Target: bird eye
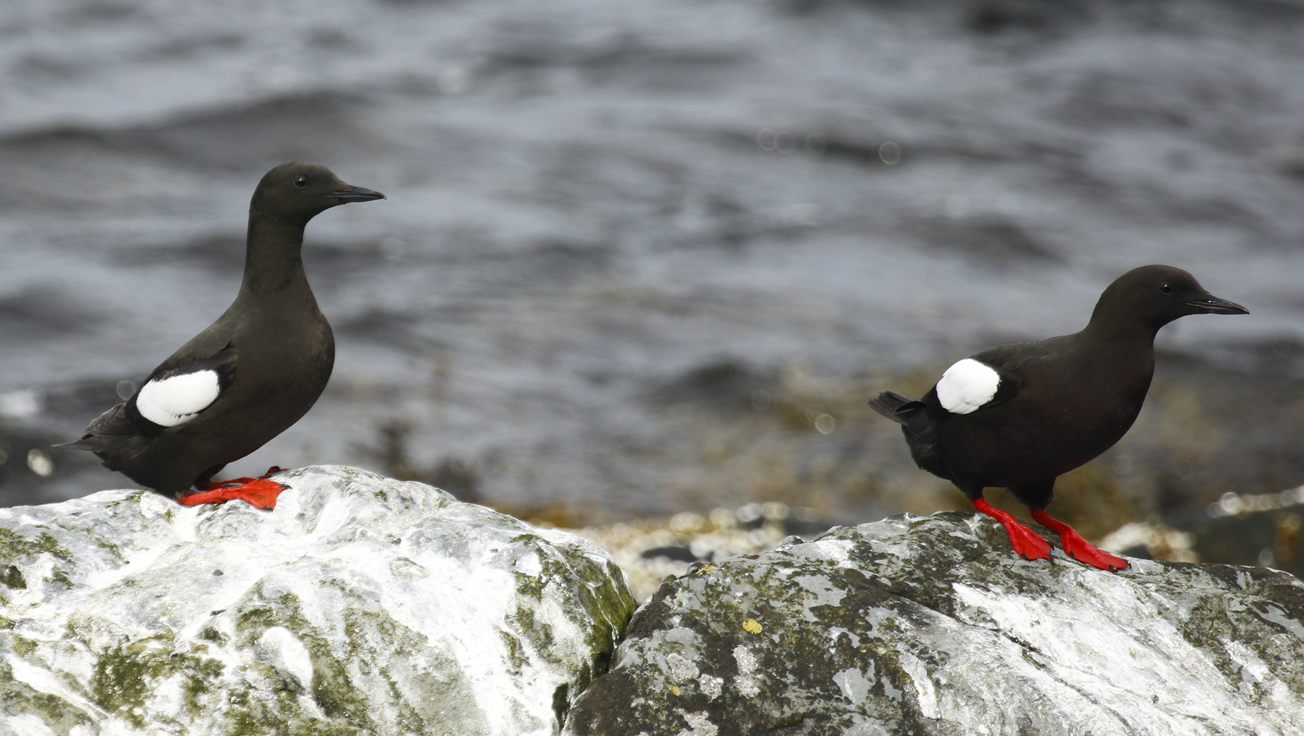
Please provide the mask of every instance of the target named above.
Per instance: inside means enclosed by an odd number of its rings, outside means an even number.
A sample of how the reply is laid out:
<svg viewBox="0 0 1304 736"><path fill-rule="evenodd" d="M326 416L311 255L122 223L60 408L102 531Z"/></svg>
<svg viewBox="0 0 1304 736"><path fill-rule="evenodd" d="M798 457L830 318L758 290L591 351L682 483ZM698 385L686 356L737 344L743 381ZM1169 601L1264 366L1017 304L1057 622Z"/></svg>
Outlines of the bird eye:
<svg viewBox="0 0 1304 736"><path fill-rule="evenodd" d="M294 184L297 188L302 189L306 187L308 183L308 177L305 175L301 175L295 179Z"/></svg>
<svg viewBox="0 0 1304 736"><path fill-rule="evenodd" d="M1167 295L1173 291L1173 287L1168 283L1162 283L1159 287L1160 293Z"/></svg>

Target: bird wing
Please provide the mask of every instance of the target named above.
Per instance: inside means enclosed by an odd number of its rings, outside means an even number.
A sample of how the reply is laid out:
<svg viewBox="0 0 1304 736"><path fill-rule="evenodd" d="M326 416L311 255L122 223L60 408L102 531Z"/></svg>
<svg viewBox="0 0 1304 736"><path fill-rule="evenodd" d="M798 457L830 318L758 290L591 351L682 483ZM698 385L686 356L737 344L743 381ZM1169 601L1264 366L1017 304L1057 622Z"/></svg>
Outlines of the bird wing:
<svg viewBox="0 0 1304 736"><path fill-rule="evenodd" d="M934 404L949 414L969 414L1005 404L1017 396L1023 385L1023 371L1028 364L1045 358L1050 352L1043 344L1035 342L1006 344L985 350L952 365L924 399L925 404Z"/></svg>
<svg viewBox="0 0 1304 736"><path fill-rule="evenodd" d="M145 436L156 436L169 427L177 426L193 419L215 402L234 380L238 359L237 351L229 344L211 355L196 357L178 357L180 352L160 365L137 391L123 406L123 412L137 432Z"/></svg>

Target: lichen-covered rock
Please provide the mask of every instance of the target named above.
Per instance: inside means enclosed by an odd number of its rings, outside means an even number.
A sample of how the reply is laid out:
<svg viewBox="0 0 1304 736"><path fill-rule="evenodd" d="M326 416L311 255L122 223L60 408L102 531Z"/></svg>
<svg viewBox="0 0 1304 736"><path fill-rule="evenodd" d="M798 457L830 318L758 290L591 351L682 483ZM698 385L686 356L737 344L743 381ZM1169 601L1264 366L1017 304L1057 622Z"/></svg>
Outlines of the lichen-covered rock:
<svg viewBox="0 0 1304 736"><path fill-rule="evenodd" d="M610 672L593 683L569 712L564 733L576 736L663 736L941 734L1299 734L1304 715L1304 586L1288 574L1265 569L1134 560L1132 569L1116 574L1085 567L1056 552L1053 562L1016 558L998 524L984 516L944 513L926 517L901 516L857 527L837 528L810 544L793 539L762 555L710 564L664 585L635 615Z"/></svg>
<svg viewBox="0 0 1304 736"><path fill-rule="evenodd" d="M634 605L620 571L603 552L574 535L543 531L421 484L395 481L347 467L314 467L277 476L291 486L271 513L238 502L188 509L149 491L108 491L66 503L0 510L0 734L391 734L554 734L568 704L605 666Z"/></svg>

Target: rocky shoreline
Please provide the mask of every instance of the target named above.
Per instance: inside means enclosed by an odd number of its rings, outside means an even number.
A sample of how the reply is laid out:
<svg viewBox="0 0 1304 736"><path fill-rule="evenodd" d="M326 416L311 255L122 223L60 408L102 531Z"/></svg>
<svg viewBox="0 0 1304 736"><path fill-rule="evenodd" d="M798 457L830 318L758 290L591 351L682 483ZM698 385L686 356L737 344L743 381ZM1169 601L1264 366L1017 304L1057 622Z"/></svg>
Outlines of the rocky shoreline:
<svg viewBox="0 0 1304 736"><path fill-rule="evenodd" d="M1285 733L1304 716L1304 585L1288 574L1260 568L1134 560L1132 570L1110 575L1078 564L1055 551L1053 561L1028 562L1013 556L995 523L966 514L905 515L775 543L781 509L756 509L756 519L681 516L663 528L623 529L626 544L613 555L572 532L540 529L425 486L338 465L291 470L281 506L267 514L240 503L188 509L145 491L105 491L77 501L0 510L0 734L250 733L653 734L709 736L750 733L825 734L1032 732L1043 733ZM628 576L616 563L622 556L659 561L666 576L636 611L628 580L654 574L654 565ZM586 530L589 538L613 543L617 532Z"/></svg>

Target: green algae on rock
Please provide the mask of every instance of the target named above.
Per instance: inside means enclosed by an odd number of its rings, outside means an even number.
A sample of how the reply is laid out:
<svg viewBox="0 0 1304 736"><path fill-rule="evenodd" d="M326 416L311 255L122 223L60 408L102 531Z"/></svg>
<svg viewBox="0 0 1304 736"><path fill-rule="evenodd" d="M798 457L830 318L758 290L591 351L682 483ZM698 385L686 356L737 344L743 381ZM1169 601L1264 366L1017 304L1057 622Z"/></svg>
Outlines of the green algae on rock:
<svg viewBox="0 0 1304 736"><path fill-rule="evenodd" d="M1304 584L1287 574L1256 568L1133 560L1133 568L1118 574L1091 569L1054 552L1052 561L1025 561L1011 554L997 522L949 511L926 517L903 515L859 527L839 527L810 543L791 538L763 555L722 560L665 583L635 615L608 671L571 707L563 733L569 736L729 736L765 733L818 736L830 734L980 734L1291 733L1304 717Z"/></svg>
<svg viewBox="0 0 1304 736"><path fill-rule="evenodd" d="M465 504L434 488L341 467L314 467L288 473L289 490L270 514L243 504L185 508L148 491L108 491L61 504L0 509L0 622L2 718L33 733L111 733L300 734L418 733L470 735L555 734L572 700L604 669L635 605L619 568L597 548L572 534L537 529L482 507Z"/></svg>

